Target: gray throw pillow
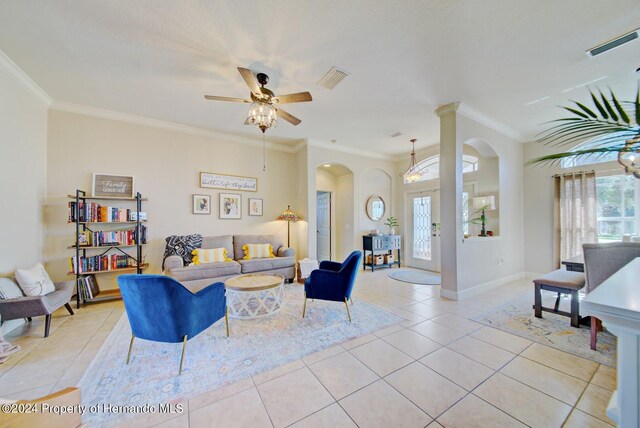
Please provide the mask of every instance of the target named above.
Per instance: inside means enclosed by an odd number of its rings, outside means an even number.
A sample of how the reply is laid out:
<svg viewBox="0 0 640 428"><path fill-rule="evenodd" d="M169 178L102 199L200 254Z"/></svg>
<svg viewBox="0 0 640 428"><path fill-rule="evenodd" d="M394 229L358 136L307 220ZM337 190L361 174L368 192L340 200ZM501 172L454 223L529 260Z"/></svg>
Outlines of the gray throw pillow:
<svg viewBox="0 0 640 428"><path fill-rule="evenodd" d="M185 266L191 263L194 256L193 257L192 251L197 248L201 248L202 244L202 235L198 234L194 234L190 235L180 236L173 235L166 238L166 246L163 261L163 270L164 268L164 260L171 255L176 255L182 258Z"/></svg>
<svg viewBox="0 0 640 428"><path fill-rule="evenodd" d="M9 278L4 277L0 279L0 299L8 299L20 297L23 297L23 294L20 288L15 281Z"/></svg>

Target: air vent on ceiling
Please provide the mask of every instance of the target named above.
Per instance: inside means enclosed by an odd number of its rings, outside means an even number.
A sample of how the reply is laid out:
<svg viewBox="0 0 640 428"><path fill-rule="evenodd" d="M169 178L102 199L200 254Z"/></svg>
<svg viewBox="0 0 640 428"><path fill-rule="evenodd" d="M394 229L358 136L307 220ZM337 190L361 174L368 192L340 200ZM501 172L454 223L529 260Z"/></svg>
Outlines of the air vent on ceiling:
<svg viewBox="0 0 640 428"><path fill-rule="evenodd" d="M391 134L390 133L390 137L395 138L401 135L402 135L402 133L398 131L396 132L395 132Z"/></svg>
<svg viewBox="0 0 640 428"><path fill-rule="evenodd" d="M596 56L620 46L627 43L639 38L639 34L638 33L640 29L637 29L630 32L615 38L615 39L609 41L588 50L586 52L588 56L592 57Z"/></svg>
<svg viewBox="0 0 640 428"><path fill-rule="evenodd" d="M338 68L334 66L318 81L318 85L328 89L332 89L336 86L346 77L350 74L344 70Z"/></svg>

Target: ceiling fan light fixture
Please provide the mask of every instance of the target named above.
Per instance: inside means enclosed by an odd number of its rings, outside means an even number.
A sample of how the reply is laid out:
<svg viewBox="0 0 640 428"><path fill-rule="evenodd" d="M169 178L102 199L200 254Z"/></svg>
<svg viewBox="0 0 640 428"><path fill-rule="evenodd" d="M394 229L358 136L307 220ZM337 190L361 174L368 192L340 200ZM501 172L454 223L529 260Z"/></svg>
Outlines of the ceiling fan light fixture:
<svg viewBox="0 0 640 428"><path fill-rule="evenodd" d="M248 114L247 119L250 124L255 125L260 128L263 133L268 129L275 128L277 125L277 109L268 103L258 101L251 104Z"/></svg>

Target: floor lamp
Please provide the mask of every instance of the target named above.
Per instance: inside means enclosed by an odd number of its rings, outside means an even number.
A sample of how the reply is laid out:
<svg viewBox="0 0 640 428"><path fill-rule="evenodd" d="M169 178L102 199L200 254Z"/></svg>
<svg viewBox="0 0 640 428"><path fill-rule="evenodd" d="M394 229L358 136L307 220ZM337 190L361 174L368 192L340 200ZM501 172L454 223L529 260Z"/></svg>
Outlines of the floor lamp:
<svg viewBox="0 0 640 428"><path fill-rule="evenodd" d="M290 205L288 205L287 209L278 216L276 220L287 221L287 247L290 247L290 223L300 220L299 215L295 211L291 210Z"/></svg>

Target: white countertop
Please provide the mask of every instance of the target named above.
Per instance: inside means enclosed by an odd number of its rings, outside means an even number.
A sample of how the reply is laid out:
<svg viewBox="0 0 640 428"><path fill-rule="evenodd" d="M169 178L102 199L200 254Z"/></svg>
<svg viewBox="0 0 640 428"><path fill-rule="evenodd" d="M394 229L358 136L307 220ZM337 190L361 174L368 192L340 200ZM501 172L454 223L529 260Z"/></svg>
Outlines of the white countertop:
<svg viewBox="0 0 640 428"><path fill-rule="evenodd" d="M625 319L630 322L640 324L640 258L636 258L606 280L593 291L589 293L581 303L581 308L584 308L586 313L593 311L596 316L600 313Z"/></svg>

